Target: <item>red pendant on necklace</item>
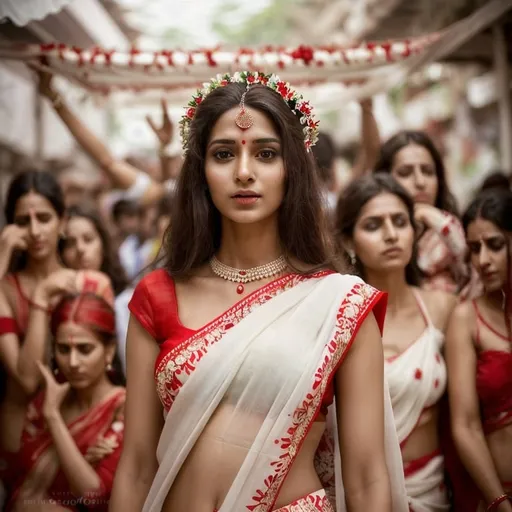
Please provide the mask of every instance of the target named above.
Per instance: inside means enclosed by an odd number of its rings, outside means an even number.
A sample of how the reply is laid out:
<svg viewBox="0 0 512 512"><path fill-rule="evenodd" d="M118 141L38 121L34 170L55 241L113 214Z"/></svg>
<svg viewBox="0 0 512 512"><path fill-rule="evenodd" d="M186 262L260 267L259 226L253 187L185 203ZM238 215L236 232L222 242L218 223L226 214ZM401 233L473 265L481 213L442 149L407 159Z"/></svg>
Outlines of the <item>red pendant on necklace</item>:
<svg viewBox="0 0 512 512"><path fill-rule="evenodd" d="M241 284L239 284L236 289L237 294L242 294L244 291L244 286Z"/></svg>

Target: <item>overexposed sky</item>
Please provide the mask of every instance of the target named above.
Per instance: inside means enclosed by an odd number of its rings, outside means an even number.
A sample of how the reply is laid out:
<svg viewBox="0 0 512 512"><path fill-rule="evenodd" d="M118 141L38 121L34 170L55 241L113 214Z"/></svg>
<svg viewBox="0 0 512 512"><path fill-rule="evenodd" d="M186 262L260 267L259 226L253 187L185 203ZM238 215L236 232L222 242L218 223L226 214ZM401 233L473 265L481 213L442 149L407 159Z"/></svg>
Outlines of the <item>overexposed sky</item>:
<svg viewBox="0 0 512 512"><path fill-rule="evenodd" d="M141 39L141 48L150 49L154 47L161 47L159 43L152 38L150 34L158 34L167 29L174 27L191 35L192 47L213 46L222 42L210 27L214 14L225 1L221 0L116 0L120 5L133 9L134 13L128 17L128 21L133 25L149 35ZM235 24L242 22L250 16L258 12L269 4L270 0L232 0L233 4L237 3L239 7L236 12L225 12L225 21Z"/></svg>

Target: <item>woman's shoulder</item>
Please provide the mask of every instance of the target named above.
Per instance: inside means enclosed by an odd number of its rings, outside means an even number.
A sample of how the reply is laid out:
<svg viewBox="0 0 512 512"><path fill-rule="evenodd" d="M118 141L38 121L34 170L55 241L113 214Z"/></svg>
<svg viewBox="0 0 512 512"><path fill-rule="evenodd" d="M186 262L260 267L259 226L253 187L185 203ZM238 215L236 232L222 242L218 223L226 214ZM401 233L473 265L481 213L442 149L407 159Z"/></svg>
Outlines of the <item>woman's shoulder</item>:
<svg viewBox="0 0 512 512"><path fill-rule="evenodd" d="M169 289L174 289L174 280L166 269L159 268L151 271L142 278L137 284L136 289L144 288L150 292L154 291L159 292L166 288Z"/></svg>
<svg viewBox="0 0 512 512"><path fill-rule="evenodd" d="M457 297L451 293L440 290L426 290L417 288L418 291L434 323L444 330L453 311L457 305Z"/></svg>

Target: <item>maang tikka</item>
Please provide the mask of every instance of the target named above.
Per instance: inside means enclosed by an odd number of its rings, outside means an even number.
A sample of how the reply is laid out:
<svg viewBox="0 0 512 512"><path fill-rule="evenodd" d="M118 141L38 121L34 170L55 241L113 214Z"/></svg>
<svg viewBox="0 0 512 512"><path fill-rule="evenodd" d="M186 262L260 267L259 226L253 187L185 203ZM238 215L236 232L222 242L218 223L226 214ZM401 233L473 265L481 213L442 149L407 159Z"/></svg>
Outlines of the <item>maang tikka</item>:
<svg viewBox="0 0 512 512"><path fill-rule="evenodd" d="M242 130L246 130L252 126L254 121L250 113L247 112L245 108L245 97L249 88L249 84L246 89L241 98L239 108L240 106L240 110L235 119L235 124Z"/></svg>

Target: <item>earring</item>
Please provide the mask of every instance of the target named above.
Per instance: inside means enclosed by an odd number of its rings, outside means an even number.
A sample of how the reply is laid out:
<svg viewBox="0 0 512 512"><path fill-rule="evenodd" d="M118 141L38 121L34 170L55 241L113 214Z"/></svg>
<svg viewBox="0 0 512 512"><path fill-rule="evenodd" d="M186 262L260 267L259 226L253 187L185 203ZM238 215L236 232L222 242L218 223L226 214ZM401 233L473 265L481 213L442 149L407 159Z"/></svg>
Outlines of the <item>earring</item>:
<svg viewBox="0 0 512 512"><path fill-rule="evenodd" d="M348 251L348 253L352 266L355 266L357 261L356 258L355 252L353 251Z"/></svg>
<svg viewBox="0 0 512 512"><path fill-rule="evenodd" d="M111 362L107 363L106 367L106 371L109 372L111 372L113 368L111 363L109 363Z"/></svg>
<svg viewBox="0 0 512 512"><path fill-rule="evenodd" d="M58 367L55 367L53 371L53 372L56 377L59 373L59 371Z"/></svg>

